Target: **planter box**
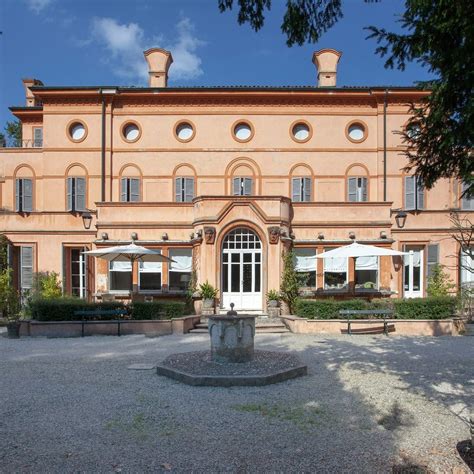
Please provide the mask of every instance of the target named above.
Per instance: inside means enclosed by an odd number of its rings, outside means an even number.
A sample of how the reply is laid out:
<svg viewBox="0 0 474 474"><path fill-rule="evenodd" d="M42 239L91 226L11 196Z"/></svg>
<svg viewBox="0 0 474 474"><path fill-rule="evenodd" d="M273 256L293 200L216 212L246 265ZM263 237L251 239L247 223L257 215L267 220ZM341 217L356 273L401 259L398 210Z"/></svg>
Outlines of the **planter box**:
<svg viewBox="0 0 474 474"><path fill-rule="evenodd" d="M394 332L390 332L390 335L411 336L456 336L464 331L464 321L458 318L438 320L423 320L387 319L388 324L395 328ZM299 334L345 334L347 331L347 319L334 319L322 320L301 318L294 316L281 316L281 319L291 332ZM359 321L356 325L352 325L353 331L367 329L383 328L383 320L379 321L366 321L366 325Z"/></svg>

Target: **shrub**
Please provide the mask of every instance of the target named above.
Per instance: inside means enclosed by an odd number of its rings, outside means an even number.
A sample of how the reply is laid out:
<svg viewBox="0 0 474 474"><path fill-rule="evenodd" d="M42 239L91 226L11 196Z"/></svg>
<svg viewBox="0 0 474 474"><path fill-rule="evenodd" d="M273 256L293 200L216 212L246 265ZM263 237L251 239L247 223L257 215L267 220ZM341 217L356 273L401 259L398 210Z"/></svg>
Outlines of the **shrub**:
<svg viewBox="0 0 474 474"><path fill-rule="evenodd" d="M284 251L282 256L283 258L283 270L280 291L281 300L286 303L291 315L295 312L300 285L300 281L297 273L295 269L294 259L294 255L293 251Z"/></svg>
<svg viewBox="0 0 474 474"><path fill-rule="evenodd" d="M390 309L394 310L393 318L404 319L446 319L454 316L456 312L457 302L457 298L449 297L438 297L411 299L397 299L376 300L369 302L360 299L348 300L342 300L324 299L316 300L300 299L297 301L295 314L300 317L311 319L337 319L341 318L338 311L346 309L359 310ZM370 318L378 317L378 315L371 315ZM364 314L361 318L367 318Z"/></svg>
<svg viewBox="0 0 474 474"><path fill-rule="evenodd" d="M117 309L124 309L123 303L117 302L92 303L76 298L58 298L56 299L35 299L30 302L31 318L40 321L71 321L80 319L80 317L74 315L74 311L100 309L104 310ZM117 319L115 314L110 316L101 316L97 318L105 320L110 319Z"/></svg>
<svg viewBox="0 0 474 474"><path fill-rule="evenodd" d="M271 289L273 290L269 290L266 295L267 299L267 301L279 301L281 297L279 292L277 290Z"/></svg>
<svg viewBox="0 0 474 474"><path fill-rule="evenodd" d="M200 293L202 298L205 299L215 299L218 293L218 290L211 285L207 280L206 282L200 285Z"/></svg>
<svg viewBox="0 0 474 474"><path fill-rule="evenodd" d="M430 297L440 297L447 296L455 289L455 285L452 282L448 274L444 271L444 267L438 264L433 267L431 276L428 278L427 291L427 295Z"/></svg>
<svg viewBox="0 0 474 474"><path fill-rule="evenodd" d="M185 302L175 301L164 301L162 302L134 302L131 309L131 315L133 320L159 320L176 318L184 315L186 303Z"/></svg>
<svg viewBox="0 0 474 474"><path fill-rule="evenodd" d="M3 317L11 320L18 319L20 315L20 296L17 290L12 286L12 269L6 268L0 271L0 311Z"/></svg>
<svg viewBox="0 0 474 474"><path fill-rule="evenodd" d="M61 285L59 280L59 276L56 272L52 271L53 272L39 272L34 275L33 289L32 298L49 299L56 299L62 297L62 292Z"/></svg>

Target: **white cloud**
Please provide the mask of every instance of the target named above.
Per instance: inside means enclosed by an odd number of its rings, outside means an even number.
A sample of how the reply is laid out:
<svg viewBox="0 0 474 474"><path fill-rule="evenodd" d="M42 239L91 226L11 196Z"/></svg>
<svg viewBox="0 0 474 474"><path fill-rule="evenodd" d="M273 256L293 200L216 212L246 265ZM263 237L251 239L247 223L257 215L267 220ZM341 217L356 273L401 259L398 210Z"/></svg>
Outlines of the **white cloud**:
<svg viewBox="0 0 474 474"><path fill-rule="evenodd" d="M138 80L144 83L148 76L148 68L142 52L151 47L159 47L164 44L164 48L171 51L174 61L170 71L170 80L184 80L196 78L203 73L201 66L201 58L196 54L196 50L205 43L195 36L194 26L188 18L181 19L176 26L177 36L175 42L166 42L160 35L150 39L146 38L144 30L137 23L121 24L113 18L94 18L92 22L92 37L88 40L81 40L75 43L79 46L84 46L96 43L103 47L108 54L104 60L113 66L112 72L121 77L131 80Z"/></svg>
<svg viewBox="0 0 474 474"><path fill-rule="evenodd" d="M51 4L53 0L25 0L28 7L31 10L38 14L50 4Z"/></svg>

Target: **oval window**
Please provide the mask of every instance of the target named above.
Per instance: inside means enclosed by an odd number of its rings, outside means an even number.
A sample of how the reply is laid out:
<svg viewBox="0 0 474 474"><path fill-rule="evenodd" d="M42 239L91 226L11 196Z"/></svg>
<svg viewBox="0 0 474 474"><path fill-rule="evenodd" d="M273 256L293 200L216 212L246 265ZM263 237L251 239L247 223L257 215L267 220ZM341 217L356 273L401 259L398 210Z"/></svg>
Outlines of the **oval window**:
<svg viewBox="0 0 474 474"><path fill-rule="evenodd" d="M356 141L360 141L364 139L365 137L365 128L362 124L358 123L353 123L355 124L350 125L348 129L348 135L351 140Z"/></svg>
<svg viewBox="0 0 474 474"><path fill-rule="evenodd" d="M305 141L309 139L310 135L310 130L309 126L305 123L298 123L293 126L293 127L292 131L294 139L298 141Z"/></svg>
<svg viewBox="0 0 474 474"><path fill-rule="evenodd" d="M415 123L408 125L406 132L407 136L411 139L416 139L417 137L420 133L420 125L416 123Z"/></svg>
<svg viewBox="0 0 474 474"><path fill-rule="evenodd" d="M135 141L139 138L140 132L139 127L135 124L131 123L129 124L128 124L124 127L123 132L124 138L128 141Z"/></svg>
<svg viewBox="0 0 474 474"><path fill-rule="evenodd" d="M77 141L79 141L85 138L86 134L86 129L84 124L80 122L76 122L72 123L69 129L69 133L72 140Z"/></svg>
<svg viewBox="0 0 474 474"><path fill-rule="evenodd" d="M248 123L242 122L237 124L234 128L234 134L236 139L240 141L245 141L249 140L252 136L252 131L251 127Z"/></svg>
<svg viewBox="0 0 474 474"><path fill-rule="evenodd" d="M189 123L188 122L184 122L179 124L176 128L176 134L178 139L182 141L188 141L192 139L194 135L194 130L193 126Z"/></svg>

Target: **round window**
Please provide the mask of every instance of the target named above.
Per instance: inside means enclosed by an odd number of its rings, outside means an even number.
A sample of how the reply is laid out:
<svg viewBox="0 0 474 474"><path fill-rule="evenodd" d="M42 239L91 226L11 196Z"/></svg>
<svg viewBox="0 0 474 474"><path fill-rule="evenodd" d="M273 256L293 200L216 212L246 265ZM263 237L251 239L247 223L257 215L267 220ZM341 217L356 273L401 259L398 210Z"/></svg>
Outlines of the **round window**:
<svg viewBox="0 0 474 474"><path fill-rule="evenodd" d="M241 122L234 126L234 134L236 139L240 141L247 141L251 139L252 135L252 130L251 126L247 123L243 122Z"/></svg>
<svg viewBox="0 0 474 474"><path fill-rule="evenodd" d="M362 141L365 137L365 128L362 124L358 123L354 123L348 127L348 135L351 140L356 141Z"/></svg>
<svg viewBox="0 0 474 474"><path fill-rule="evenodd" d="M293 126L292 131L293 136L296 141L305 141L309 139L310 137L310 129L307 123L298 123Z"/></svg>
<svg viewBox="0 0 474 474"><path fill-rule="evenodd" d="M84 139L86 135L86 129L84 124L80 122L75 122L71 124L69 128L69 132L70 136L73 141L80 141Z"/></svg>
<svg viewBox="0 0 474 474"><path fill-rule="evenodd" d="M411 123L407 128L406 132L407 136L411 139L416 139L417 137L420 133L420 125L416 123Z"/></svg>
<svg viewBox="0 0 474 474"><path fill-rule="evenodd" d="M176 135L179 140L184 142L192 139L194 135L194 130L193 126L189 123L188 122L184 122L179 124L176 128Z"/></svg>
<svg viewBox="0 0 474 474"><path fill-rule="evenodd" d="M131 142L135 141L139 138L140 132L139 128L136 124L132 123L128 123L123 129L123 135L126 140Z"/></svg>

